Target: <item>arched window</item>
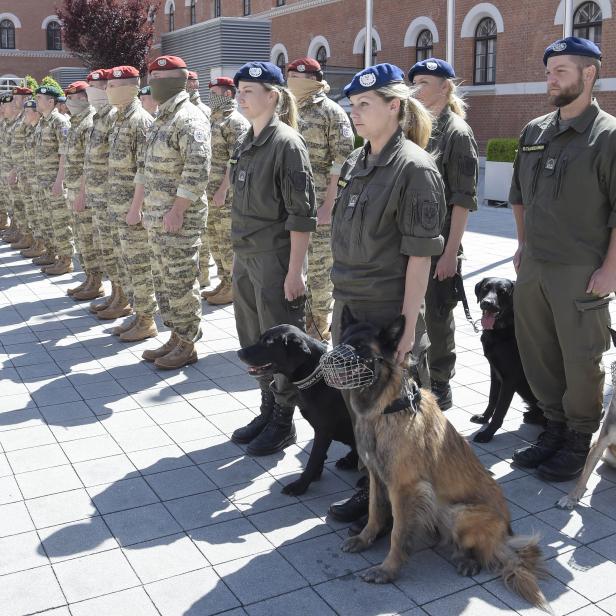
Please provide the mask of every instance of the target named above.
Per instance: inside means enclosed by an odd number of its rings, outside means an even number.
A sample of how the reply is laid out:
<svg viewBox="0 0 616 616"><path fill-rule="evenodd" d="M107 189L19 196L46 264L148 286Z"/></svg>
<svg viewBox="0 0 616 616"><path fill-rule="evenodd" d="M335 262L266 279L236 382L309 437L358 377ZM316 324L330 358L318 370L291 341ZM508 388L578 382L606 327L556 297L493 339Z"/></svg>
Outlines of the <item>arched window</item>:
<svg viewBox="0 0 616 616"><path fill-rule="evenodd" d="M573 35L577 37L588 39L599 45L601 44L602 20L603 19L600 7L594 2L583 2L577 9L574 14L573 25Z"/></svg>
<svg viewBox="0 0 616 616"><path fill-rule="evenodd" d="M317 51L316 54L316 59L319 63L321 66L323 71L325 70L328 58L327 53L325 46L320 46Z"/></svg>
<svg viewBox="0 0 616 616"><path fill-rule="evenodd" d="M191 0L190 7L190 18L189 22L191 26L197 23L196 12L196 0Z"/></svg>
<svg viewBox="0 0 616 616"><path fill-rule="evenodd" d="M61 27L59 23L55 21L51 21L46 28L47 46L47 50L62 50Z"/></svg>
<svg viewBox="0 0 616 616"><path fill-rule="evenodd" d="M497 27L495 21L489 17L481 19L475 31L475 54L474 77L474 83L478 85L495 83L496 69L496 55Z"/></svg>
<svg viewBox="0 0 616 616"><path fill-rule="evenodd" d="M0 49L15 49L15 26L11 20L5 19L0 22Z"/></svg>
<svg viewBox="0 0 616 616"><path fill-rule="evenodd" d="M420 32L417 39L416 46L416 62L419 62L428 58L432 57L433 53L433 36L430 30L426 29Z"/></svg>
<svg viewBox="0 0 616 616"><path fill-rule="evenodd" d="M278 67L282 72L283 76L285 75L286 63L285 56L282 52L277 55L276 60L276 64Z"/></svg>
<svg viewBox="0 0 616 616"><path fill-rule="evenodd" d="M175 7L172 3L169 8L168 19L168 31L171 32L175 30Z"/></svg>

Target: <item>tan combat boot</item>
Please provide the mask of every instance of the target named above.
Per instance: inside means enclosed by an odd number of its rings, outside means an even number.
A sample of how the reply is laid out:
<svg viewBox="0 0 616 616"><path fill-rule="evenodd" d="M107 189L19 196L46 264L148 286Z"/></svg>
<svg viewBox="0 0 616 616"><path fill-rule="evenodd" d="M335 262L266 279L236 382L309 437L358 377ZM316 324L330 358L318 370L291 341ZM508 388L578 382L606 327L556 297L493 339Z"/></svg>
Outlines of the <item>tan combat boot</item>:
<svg viewBox="0 0 616 616"><path fill-rule="evenodd" d="M132 314L126 321L120 325L113 328L111 333L116 336L119 336L124 333L131 330L135 325L137 321L138 316L136 314Z"/></svg>
<svg viewBox="0 0 616 616"><path fill-rule="evenodd" d="M121 288L118 288L118 291L114 300L108 307L103 310L97 312L96 315L99 319L106 320L112 320L130 315L132 312L132 308L129 303L128 299Z"/></svg>
<svg viewBox="0 0 616 616"><path fill-rule="evenodd" d="M120 335L120 340L127 342L133 342L140 341L157 336L158 332L155 322L152 316L148 315L137 315L137 317L132 328Z"/></svg>
<svg viewBox="0 0 616 616"><path fill-rule="evenodd" d="M56 276L63 275L68 273L73 272L74 268L71 256L65 255L63 256L59 256L55 264L51 265L45 267L44 273L49 276Z"/></svg>
<svg viewBox="0 0 616 616"><path fill-rule="evenodd" d="M25 250L30 248L33 244L33 236L29 233L24 233L20 238L18 242L11 245L11 247L17 250Z"/></svg>
<svg viewBox="0 0 616 616"><path fill-rule="evenodd" d="M26 258L30 258L30 259L42 256L45 252L45 246L41 240L35 240L32 246L28 249L21 251L22 256Z"/></svg>
<svg viewBox="0 0 616 616"><path fill-rule="evenodd" d="M177 369L190 364L196 363L198 358L194 343L180 339L178 343L172 351L165 355L155 360L155 366L161 369L168 370Z"/></svg>
<svg viewBox="0 0 616 616"><path fill-rule="evenodd" d="M142 357L144 360L152 362L168 354L181 342L179 338L175 332L172 332L169 340L163 345L157 348L158 349L147 350L143 352Z"/></svg>
<svg viewBox="0 0 616 616"><path fill-rule="evenodd" d="M114 283L112 283L112 291L109 297L105 297L102 301L98 302L92 302L89 307L89 311L94 314L109 307L113 302L117 294L118 286Z"/></svg>
<svg viewBox="0 0 616 616"><path fill-rule="evenodd" d="M92 300L104 296L104 288L102 284L102 274L100 273L90 275L88 284L81 290L73 294L73 299L79 301Z"/></svg>
<svg viewBox="0 0 616 616"><path fill-rule="evenodd" d="M318 341L329 341L331 337L329 329L329 324L327 318L321 315L313 315L313 317L307 325L306 333Z"/></svg>
<svg viewBox="0 0 616 616"><path fill-rule="evenodd" d="M205 290L201 292L201 295L203 299L208 299L213 296L217 294L221 289L224 283L220 282L216 287L211 290Z"/></svg>
<svg viewBox="0 0 616 616"><path fill-rule="evenodd" d="M16 248L17 246L21 242L23 237L24 237L22 233L16 229L14 233L12 234L10 242L10 247L12 248Z"/></svg>
<svg viewBox="0 0 616 616"><path fill-rule="evenodd" d="M231 304L233 301L233 292L231 284L225 283L221 288L218 293L214 295L207 298L208 304L213 305L222 305Z"/></svg>
<svg viewBox="0 0 616 616"><path fill-rule="evenodd" d="M91 276L90 274L86 274L86 277L84 281L75 287L74 287L67 289L66 293L69 297L73 297L75 294L84 289L89 285Z"/></svg>
<svg viewBox="0 0 616 616"><path fill-rule="evenodd" d="M37 257L32 260L33 264L41 266L46 266L51 265L55 263L55 256L53 252L47 249L42 256Z"/></svg>

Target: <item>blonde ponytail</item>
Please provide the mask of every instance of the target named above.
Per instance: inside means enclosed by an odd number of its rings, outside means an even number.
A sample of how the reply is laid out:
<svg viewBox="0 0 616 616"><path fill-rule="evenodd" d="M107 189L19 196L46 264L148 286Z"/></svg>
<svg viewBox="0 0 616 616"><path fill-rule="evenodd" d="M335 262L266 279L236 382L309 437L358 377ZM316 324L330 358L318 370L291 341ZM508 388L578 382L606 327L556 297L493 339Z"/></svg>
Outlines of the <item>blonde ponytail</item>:
<svg viewBox="0 0 616 616"><path fill-rule="evenodd" d="M295 96L287 88L271 84L262 84L266 89L276 91L278 94L278 102L276 111L281 121L296 130L298 127L297 117L298 118L297 104Z"/></svg>
<svg viewBox="0 0 616 616"><path fill-rule="evenodd" d="M458 92L458 87L455 82L451 80L447 80L449 85L448 94L448 101L447 103L451 111L463 119L466 119L468 105L466 102Z"/></svg>

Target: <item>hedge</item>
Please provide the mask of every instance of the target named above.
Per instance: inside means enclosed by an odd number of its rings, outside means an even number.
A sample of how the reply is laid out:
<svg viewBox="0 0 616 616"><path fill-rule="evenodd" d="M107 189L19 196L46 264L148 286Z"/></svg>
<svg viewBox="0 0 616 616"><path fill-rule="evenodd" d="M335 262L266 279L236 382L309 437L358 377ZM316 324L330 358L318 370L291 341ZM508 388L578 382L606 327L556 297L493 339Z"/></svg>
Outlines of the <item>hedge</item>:
<svg viewBox="0 0 616 616"><path fill-rule="evenodd" d="M510 138L495 138L489 140L487 144L487 153L486 160L494 162L514 162L518 145L518 139Z"/></svg>

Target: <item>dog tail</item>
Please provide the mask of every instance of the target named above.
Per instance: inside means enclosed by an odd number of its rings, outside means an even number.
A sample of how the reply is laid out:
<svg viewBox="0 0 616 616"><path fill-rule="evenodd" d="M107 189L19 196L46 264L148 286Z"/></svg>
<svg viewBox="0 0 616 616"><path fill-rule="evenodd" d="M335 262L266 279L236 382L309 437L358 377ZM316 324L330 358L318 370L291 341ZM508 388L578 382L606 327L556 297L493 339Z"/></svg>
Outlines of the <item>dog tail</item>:
<svg viewBox="0 0 616 616"><path fill-rule="evenodd" d="M538 585L537 578L546 576L546 572L541 551L539 547L539 535L530 536L511 536L502 547L502 552L497 557L502 568L501 573L505 585L508 589L522 597L535 606L550 614L554 614L553 610Z"/></svg>

